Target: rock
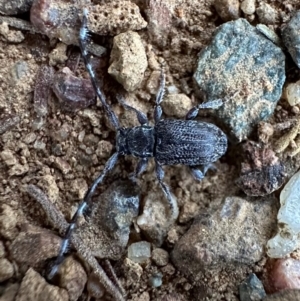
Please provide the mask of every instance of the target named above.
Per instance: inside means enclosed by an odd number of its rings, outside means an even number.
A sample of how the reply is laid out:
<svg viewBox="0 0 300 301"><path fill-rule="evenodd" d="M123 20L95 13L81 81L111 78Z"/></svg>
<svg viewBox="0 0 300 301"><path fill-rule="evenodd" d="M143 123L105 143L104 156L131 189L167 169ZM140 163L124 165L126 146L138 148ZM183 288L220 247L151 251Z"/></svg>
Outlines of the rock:
<svg viewBox="0 0 300 301"><path fill-rule="evenodd" d="M5 118L1 118L0 123L0 133L1 135L7 131L11 129L15 126L20 122L20 117L18 116L10 115L8 116L3 117Z"/></svg>
<svg viewBox="0 0 300 301"><path fill-rule="evenodd" d="M300 246L300 242L298 237L300 233L300 205L299 207L300 199L300 171L294 174L282 190L280 194L280 204L281 206L278 212L277 218L278 222L278 231L275 237L269 240L267 244L267 253L269 257L276 258L280 258L284 257L294 251L298 247Z"/></svg>
<svg viewBox="0 0 300 301"><path fill-rule="evenodd" d="M39 268L44 267L45 261L56 256L57 256L59 250L61 245L61 238L53 234L53 232L45 229L30 225L24 225L21 226L21 231L17 237L14 240L10 246L10 255L14 261L16 261L22 268L22 272L30 267Z"/></svg>
<svg viewBox="0 0 300 301"><path fill-rule="evenodd" d="M222 19L222 20L227 21L235 20L239 18L240 14L240 4L238 0L215 0L214 2L214 6L217 12Z"/></svg>
<svg viewBox="0 0 300 301"><path fill-rule="evenodd" d="M111 1L101 5L94 5L88 15L88 26L90 30L98 34L103 35L115 35L129 31L134 31L142 29L147 26L147 22L143 18L140 13L139 7L136 4L129 1Z"/></svg>
<svg viewBox="0 0 300 301"><path fill-rule="evenodd" d="M280 188L284 182L285 178L285 170L284 165L270 148L252 141L249 141L243 145L243 155L245 158L241 165L241 173L239 177L236 182L239 187L248 195L253 196L262 196L270 194Z"/></svg>
<svg viewBox="0 0 300 301"><path fill-rule="evenodd" d="M245 0L241 2L241 10L247 15L251 15L255 13L255 1L257 0Z"/></svg>
<svg viewBox="0 0 300 301"><path fill-rule="evenodd" d="M160 267L165 266L168 264L169 260L169 253L163 249L161 248L157 248L152 251L152 255L151 257L153 261L156 265Z"/></svg>
<svg viewBox="0 0 300 301"><path fill-rule="evenodd" d="M85 79L74 76L70 69L68 67L64 67L61 71L56 73L53 79L52 89L55 94L60 102L60 106L65 110L73 112L78 111L76 110L84 109L93 104L96 104L96 95L90 79Z"/></svg>
<svg viewBox="0 0 300 301"><path fill-rule="evenodd" d="M300 38L299 34L300 26L300 11L297 11L293 17L288 23L282 30L282 38L283 42L287 48L294 61L298 67L299 69L300 67Z"/></svg>
<svg viewBox="0 0 300 301"><path fill-rule="evenodd" d="M266 295L264 288L261 281L258 279L256 275L252 273L241 283L239 287L239 291L240 301L259 301L263 299Z"/></svg>
<svg viewBox="0 0 300 301"><path fill-rule="evenodd" d="M285 89L285 96L288 102L291 106L294 106L300 104L300 80L294 83L289 83Z"/></svg>
<svg viewBox="0 0 300 301"><path fill-rule="evenodd" d="M6 149L2 151L0 155L2 160L3 160L4 163L8 166L12 166L16 164L17 162L17 160L12 151L8 149Z"/></svg>
<svg viewBox="0 0 300 301"><path fill-rule="evenodd" d="M157 246L161 246L165 239L170 228L174 221L170 216L169 209L166 205L165 197L160 189L159 191L152 191L147 194L144 207L143 212L137 219L137 224L141 230L143 234L147 237L147 240Z"/></svg>
<svg viewBox="0 0 300 301"><path fill-rule="evenodd" d="M263 2L261 2L259 7L256 10L256 12L258 16L260 22L264 24L274 24L277 22L278 16L276 9L275 9L267 3Z"/></svg>
<svg viewBox="0 0 300 301"><path fill-rule="evenodd" d="M145 241L139 241L141 242L132 243L128 248L128 253L127 257L132 261L138 263L144 263L150 258L151 254L151 244Z"/></svg>
<svg viewBox="0 0 300 301"><path fill-rule="evenodd" d="M300 290L286 290L275 294L269 295L264 298L263 301L295 301L300 299Z"/></svg>
<svg viewBox="0 0 300 301"><path fill-rule="evenodd" d="M11 262L9 261L5 258L0 258L0 282L3 282L13 277L14 273L14 268Z"/></svg>
<svg viewBox="0 0 300 301"><path fill-rule="evenodd" d="M238 19L237 21L229 22L222 25L218 28L211 44L204 49L200 54L197 68L194 77L200 88L206 95L206 100L224 99L224 105L218 109L216 113L229 128L233 137L240 142L247 137L257 123L268 118L272 114L279 99L282 93L282 87L285 80L285 57L282 50L262 35L244 19Z"/></svg>
<svg viewBox="0 0 300 301"><path fill-rule="evenodd" d="M173 264L183 273L193 277L200 272L210 272L212 268L219 268L230 267L235 269L239 266L249 265L261 260L264 255L264 248L266 243L272 232L274 225L274 217L276 214L276 204L274 198L269 197L268 199L252 201L251 202L237 197L227 197L224 202L221 208L217 210L214 208L204 210L195 220L191 227L180 239L175 245L172 254Z"/></svg>
<svg viewBox="0 0 300 301"><path fill-rule="evenodd" d="M139 283L143 273L143 269L142 268L139 264L132 261L128 258L125 258L124 263L124 270L126 277L126 286L128 287L135 284Z"/></svg>
<svg viewBox="0 0 300 301"><path fill-rule="evenodd" d="M68 256L63 262L60 266L59 269L59 286L66 289L69 295L69 300L72 301L76 301L81 296L87 281L87 276L85 271L81 264L77 261L71 256Z"/></svg>
<svg viewBox="0 0 300 301"><path fill-rule="evenodd" d="M145 70L146 70L148 64L147 62L147 58L144 46L140 37L137 32L128 31L128 32L120 34L114 37L114 41L110 59L111 64L107 72L112 75L118 82L122 84L125 89L129 92L133 91L138 88L143 79Z"/></svg>
<svg viewBox="0 0 300 301"><path fill-rule="evenodd" d="M51 301L68 301L69 297L67 291L65 290L49 284L37 272L30 268L25 275L23 279L16 298L15 301L46 301L44 300Z"/></svg>
<svg viewBox="0 0 300 301"><path fill-rule="evenodd" d="M67 45L63 43L59 42L61 43L57 43L56 47L50 52L49 57L49 62L50 66L55 66L59 64L65 64L68 59L67 52Z"/></svg>
<svg viewBox="0 0 300 301"><path fill-rule="evenodd" d="M168 94L164 99L162 103L162 107L165 114L169 116L173 116L178 118L180 119L184 118L191 108L193 107L192 102L190 98L184 94Z"/></svg>
<svg viewBox="0 0 300 301"><path fill-rule="evenodd" d="M9 206L5 204L2 204L0 211L0 232L3 237L9 240L13 240L18 233L17 226L17 221L18 221L16 212Z"/></svg>
<svg viewBox="0 0 300 301"><path fill-rule="evenodd" d="M261 24L257 24L256 27L256 29L268 39L278 46L282 48L283 48L283 44L282 44L281 40L274 30L270 29L267 25Z"/></svg>
<svg viewBox="0 0 300 301"><path fill-rule="evenodd" d="M1 0L0 3L0 12L5 15L15 15L24 13L29 12L31 6L34 0L12 0L8 1L4 0Z"/></svg>
<svg viewBox="0 0 300 301"><path fill-rule="evenodd" d="M162 274L160 272L156 273L152 274L152 275L149 280L149 284L153 287L156 288L161 286L162 284Z"/></svg>
<svg viewBox="0 0 300 301"><path fill-rule="evenodd" d="M268 270L267 280L268 290L272 292L277 292L282 290L291 289L300 289L300 261L292 258L287 258L285 259L278 259L273 262L271 262L271 266Z"/></svg>
<svg viewBox="0 0 300 301"><path fill-rule="evenodd" d="M137 217L139 210L139 191L137 185L129 181L115 181L108 189L92 202L90 207L86 216L86 222L76 229L75 232L92 251L92 252L95 257L117 260L123 255L129 239L130 227L134 218Z"/></svg>

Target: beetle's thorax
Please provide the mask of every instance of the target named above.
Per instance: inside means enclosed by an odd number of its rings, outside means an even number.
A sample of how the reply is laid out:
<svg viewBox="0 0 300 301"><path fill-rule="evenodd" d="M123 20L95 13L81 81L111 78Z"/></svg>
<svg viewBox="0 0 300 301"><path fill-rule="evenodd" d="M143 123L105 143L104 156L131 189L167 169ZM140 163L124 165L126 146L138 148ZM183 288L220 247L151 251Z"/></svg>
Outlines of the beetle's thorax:
<svg viewBox="0 0 300 301"><path fill-rule="evenodd" d="M116 142L116 147L119 154L126 155L132 155L136 157L144 158L149 157L153 157L154 155L155 140L154 131L154 127L144 125L131 128L122 128L118 129L117 133Z"/></svg>

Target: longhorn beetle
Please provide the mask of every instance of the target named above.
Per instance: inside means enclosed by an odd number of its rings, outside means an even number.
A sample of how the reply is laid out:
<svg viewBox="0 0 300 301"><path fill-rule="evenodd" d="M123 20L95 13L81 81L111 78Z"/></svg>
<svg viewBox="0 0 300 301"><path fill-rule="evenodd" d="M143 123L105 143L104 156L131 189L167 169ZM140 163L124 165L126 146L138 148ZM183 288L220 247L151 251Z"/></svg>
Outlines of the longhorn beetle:
<svg viewBox="0 0 300 301"><path fill-rule="evenodd" d="M58 256L48 277L51 279L56 273L59 265L62 261L67 250L71 235L74 230L78 219L90 203L93 195L97 187L103 180L106 175L116 164L119 156L128 155L132 155L140 159L132 178L135 178L143 172L147 165L149 158L154 158L156 166L156 175L159 183L168 201L172 218L176 219L178 215L178 209L176 200L172 195L168 187L163 181L164 176L163 165L171 165L182 164L190 167L193 175L197 180L202 180L209 165L219 159L227 151L227 137L218 127L213 124L205 122L201 122L193 120L198 114L199 109L212 108L218 108L223 104L220 99L207 102L194 107L186 114L186 120L177 120L161 119L162 115L162 109L160 105L163 100L165 84L165 76L163 71L161 72L160 85L156 98L156 102L154 110L154 126L149 125L147 116L143 113L125 103L119 94L117 98L124 108L135 112L140 125L132 128L125 128L120 126L118 118L112 110L102 92L97 78L90 62L90 56L87 50L88 38L87 17L88 11L84 8L82 23L79 36L79 43L85 65L88 72L97 95L101 102L109 120L116 131L116 152L108 159L102 172L96 179L88 190L72 219L67 230ZM196 167L200 165L204 167L203 172Z"/></svg>

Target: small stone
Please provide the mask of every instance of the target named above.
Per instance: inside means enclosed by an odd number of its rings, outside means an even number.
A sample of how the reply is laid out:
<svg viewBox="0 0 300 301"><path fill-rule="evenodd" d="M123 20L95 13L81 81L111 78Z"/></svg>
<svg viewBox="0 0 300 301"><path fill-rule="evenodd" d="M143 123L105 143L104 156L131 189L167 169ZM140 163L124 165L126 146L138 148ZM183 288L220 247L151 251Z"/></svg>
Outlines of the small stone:
<svg viewBox="0 0 300 301"><path fill-rule="evenodd" d="M255 13L255 1L257 0L245 0L241 2L241 10L247 15L251 15Z"/></svg>
<svg viewBox="0 0 300 301"><path fill-rule="evenodd" d="M1 158L7 166L12 166L16 164L17 162L17 160L14 155L13 152L7 149L3 151L2 150L0 157L1 155Z"/></svg>
<svg viewBox="0 0 300 301"><path fill-rule="evenodd" d="M81 296L87 281L87 277L86 273L83 268L82 265L71 256L68 256L59 267L59 286L66 289L69 295L69 300L72 301L76 301Z"/></svg>
<svg viewBox="0 0 300 301"><path fill-rule="evenodd" d="M133 261L128 258L125 258L124 263L124 268L126 276L126 285L129 286L133 285L134 284L139 283L143 273L143 270L141 266L137 263Z"/></svg>
<svg viewBox="0 0 300 301"><path fill-rule="evenodd" d="M14 269L12 264L5 258L0 258L0 282L3 282L13 277L14 273Z"/></svg>
<svg viewBox="0 0 300 301"><path fill-rule="evenodd" d="M278 212L277 218L278 222L278 232L275 237L269 240L267 244L267 253L269 257L274 258L280 258L284 257L294 251L298 247L300 246L300 242L298 236L300 232L300 208L299 204L300 200L300 171L295 174L291 178L282 190L280 194L280 204L281 206Z"/></svg>
<svg viewBox="0 0 300 301"><path fill-rule="evenodd" d="M24 13L29 12L31 6L34 0L12 0L8 1L4 0L1 0L0 3L0 12L5 15L16 15Z"/></svg>
<svg viewBox="0 0 300 301"><path fill-rule="evenodd" d="M132 30L133 31L139 30L144 28L147 26L147 22L141 16L139 8L136 4L129 1L111 1L101 5L94 5L88 15L88 24L89 30L101 35L115 35Z"/></svg>
<svg viewBox="0 0 300 301"><path fill-rule="evenodd" d="M263 299L266 295L262 282L258 279L256 275L252 273L239 285L239 291L240 301L258 301Z"/></svg>
<svg viewBox="0 0 300 301"><path fill-rule="evenodd" d="M10 167L9 174L11 176L15 175L18 176L22 175L28 172L29 171L29 167L28 164L23 164L25 165L19 164L18 163L16 164L11 168Z"/></svg>
<svg viewBox="0 0 300 301"><path fill-rule="evenodd" d="M275 44L280 47L283 48L283 46L281 40L274 30L270 29L267 25L261 24L257 24L256 27L257 30L261 33L267 38Z"/></svg>
<svg viewBox="0 0 300 301"><path fill-rule="evenodd" d="M282 30L282 36L283 42L287 48L294 61L298 67L299 69L300 67L300 38L299 34L300 28L300 11L297 11L295 14L288 23Z"/></svg>
<svg viewBox="0 0 300 301"><path fill-rule="evenodd" d="M289 83L286 88L285 91L285 95L287 100L291 106L294 106L300 104L300 80L295 83Z"/></svg>
<svg viewBox="0 0 300 301"><path fill-rule="evenodd" d="M146 86L147 89L150 94L155 95L156 95L159 87L160 78L161 74L161 71L157 70L155 70L151 72L150 76L147 81Z"/></svg>
<svg viewBox="0 0 300 301"><path fill-rule="evenodd" d="M30 132L32 133L29 133L25 136L23 140L25 144L30 144L32 143L36 140L37 136L34 132Z"/></svg>
<svg viewBox="0 0 300 301"><path fill-rule="evenodd" d="M64 43L58 43L54 49L50 52L49 57L49 63L51 66L55 66L58 64L63 64L67 61L68 57L66 54L67 50L67 45Z"/></svg>
<svg viewBox="0 0 300 301"><path fill-rule="evenodd" d="M60 199L59 192L60 192L58 187L56 183L56 178L50 174L47 174L42 177L41 177L39 182L38 183L39 186L44 187L42 188L46 191L47 195L52 202L55 203Z"/></svg>
<svg viewBox="0 0 300 301"><path fill-rule="evenodd" d="M161 286L162 284L162 274L160 273L156 273L152 275L149 280L149 283L152 287L156 288Z"/></svg>
<svg viewBox="0 0 300 301"><path fill-rule="evenodd" d="M256 10L256 12L258 16L260 22L264 24L274 24L277 22L278 18L278 14L276 10L271 6L268 4L264 2L261 2L259 7Z"/></svg>
<svg viewBox="0 0 300 301"><path fill-rule="evenodd" d="M200 88L206 95L207 101L223 98L225 103L214 113L229 127L232 136L238 141L246 139L258 122L268 119L271 116L282 93L282 89L285 79L285 56L281 49L268 39L261 34L243 18L238 20L221 25L216 31L212 43L200 52L198 66L196 71L194 77ZM224 99L224 94L229 96Z"/></svg>
<svg viewBox="0 0 300 301"><path fill-rule="evenodd" d="M16 226L17 226L17 222L18 220L16 212L9 206L5 204L2 204L0 211L0 232L3 237L9 240L12 240L16 236L18 232Z"/></svg>
<svg viewBox="0 0 300 301"><path fill-rule="evenodd" d="M193 277L198 273L210 272L213 267L222 269L226 267L235 269L256 263L263 258L265 245L272 232L275 223L274 218L277 211L276 201L272 197L249 201L236 197L227 197L224 201L222 207L216 211L214 208L204 210L195 220L193 224L190 228L179 240L175 245L172 254L172 260L175 266L183 273Z"/></svg>
<svg viewBox="0 0 300 301"><path fill-rule="evenodd" d="M96 199L92 203L89 209L90 214L86 215L86 223L83 224L75 230L76 233L91 250L95 257L116 260L120 259L124 253L128 242L132 221L137 217L139 210L139 190L137 186L130 181L116 181L103 193Z"/></svg>
<svg viewBox="0 0 300 301"><path fill-rule="evenodd" d="M12 79L14 83L15 84L16 84L21 80L25 78L28 74L28 70L29 68L27 62L23 61L18 61L18 62L14 64L12 69L11 71Z"/></svg>
<svg viewBox="0 0 300 301"><path fill-rule="evenodd" d="M43 141L39 140L36 140L33 145L33 146L36 150L40 150L40 151L45 149L46 145Z"/></svg>
<svg viewBox="0 0 300 301"><path fill-rule="evenodd" d="M235 20L239 18L240 14L240 4L238 0L215 0L214 2L214 6L217 12L222 19L222 20L227 21Z"/></svg>
<svg viewBox="0 0 300 301"><path fill-rule="evenodd" d="M249 141L243 145L243 153L244 159L241 165L241 172L239 177L235 183L248 195L253 196L262 196L270 194L280 188L284 182L285 178L285 172L284 164L282 163L271 149L263 145L261 145L252 141Z"/></svg>
<svg viewBox="0 0 300 301"><path fill-rule="evenodd" d="M272 267L270 268L267 276L268 282L267 284L269 285L268 289L273 292L289 289L300 289L300 261L292 258L287 258L285 259L281 259L275 260L272 264L271 262Z"/></svg>
<svg viewBox="0 0 300 301"><path fill-rule="evenodd" d="M14 240L10 246L10 254L14 261L15 261L22 267L22 271L25 270L25 271L30 267L39 268L44 267L44 262L49 259L57 256L59 250L61 245L61 238L55 235L50 231L45 229L30 225L23 225L19 234Z"/></svg>
<svg viewBox="0 0 300 301"><path fill-rule="evenodd" d="M20 122L20 118L19 116L15 116L11 115L12 116L7 116L1 119L0 122L0 133L1 135L12 128Z"/></svg>
<svg viewBox="0 0 300 301"><path fill-rule="evenodd" d="M266 144L273 135L274 134L274 130L273 126L269 123L265 122L260 122L258 125L258 135L259 139L261 142Z"/></svg>
<svg viewBox="0 0 300 301"><path fill-rule="evenodd" d="M114 37L114 41L110 59L110 66L107 73L111 74L128 92L134 91L137 87L138 88L143 79L145 71L148 65L147 60L146 52L141 39L138 33L130 31L120 34Z"/></svg>
<svg viewBox="0 0 300 301"><path fill-rule="evenodd" d="M128 258L134 262L139 263L143 263L147 261L150 258L151 254L151 244L145 241L141 241L136 243L131 244L128 248Z"/></svg>
<svg viewBox="0 0 300 301"><path fill-rule="evenodd" d="M160 267L165 266L168 264L169 260L169 256L168 252L163 249L159 248L157 248L152 251L152 255L151 257L153 261L156 265Z"/></svg>
<svg viewBox="0 0 300 301"><path fill-rule="evenodd" d="M74 112L78 110L86 108L91 105L96 103L96 95L90 79L85 79L74 76L70 69L68 67L64 67L61 71L56 73L53 79L53 83L52 87L53 91L59 100L61 105L62 109L69 111Z"/></svg>
<svg viewBox="0 0 300 301"><path fill-rule="evenodd" d="M59 157L56 157L54 163L57 168L64 174L68 174L72 169L68 162L63 159Z"/></svg>
<svg viewBox="0 0 300 301"><path fill-rule="evenodd" d="M293 301L300 300L300 290L296 290L288 289L275 294L269 295L264 298L263 301Z"/></svg>
<svg viewBox="0 0 300 301"><path fill-rule="evenodd" d="M101 140L98 144L98 146L95 153L98 157L103 159L108 157L112 152L114 146L108 141L104 140Z"/></svg>
<svg viewBox="0 0 300 301"><path fill-rule="evenodd" d="M170 94L165 97L163 102L162 103L163 110L166 115L170 116L174 116L178 118L184 118L188 112L193 106L192 107L192 102L190 98L184 94Z"/></svg>
<svg viewBox="0 0 300 301"><path fill-rule="evenodd" d="M16 298L15 301L46 301L44 300L51 301L68 301L69 297L67 291L64 289L59 288L53 285L47 283L45 279L39 274L31 268L30 268L25 275L23 279Z"/></svg>

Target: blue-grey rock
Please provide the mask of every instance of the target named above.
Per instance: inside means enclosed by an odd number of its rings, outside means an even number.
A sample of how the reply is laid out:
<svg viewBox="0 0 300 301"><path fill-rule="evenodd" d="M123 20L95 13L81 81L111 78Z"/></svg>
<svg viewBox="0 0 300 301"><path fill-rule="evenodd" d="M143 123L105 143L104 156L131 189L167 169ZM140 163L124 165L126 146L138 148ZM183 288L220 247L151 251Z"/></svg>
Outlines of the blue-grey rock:
<svg viewBox="0 0 300 301"><path fill-rule="evenodd" d="M283 42L287 48L297 66L300 68L300 34L299 36L300 28L300 12L299 10L282 30L282 36Z"/></svg>
<svg viewBox="0 0 300 301"><path fill-rule="evenodd" d="M256 275L252 273L240 284L239 289L240 301L259 301L263 299L266 295L262 282L258 279Z"/></svg>
<svg viewBox="0 0 300 301"><path fill-rule="evenodd" d="M268 119L272 114L277 103L282 93L282 89L285 79L285 56L281 49L273 43L252 26L244 19L238 19L238 20L226 23L219 27L216 32L210 45L201 51L199 55L198 65L194 77L200 88L206 96L207 101L222 98L224 101L224 105L218 109L216 113L228 127L231 133L232 137L239 141L244 140L258 122Z"/></svg>

